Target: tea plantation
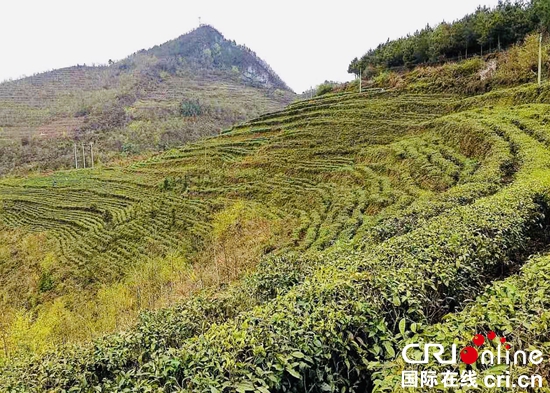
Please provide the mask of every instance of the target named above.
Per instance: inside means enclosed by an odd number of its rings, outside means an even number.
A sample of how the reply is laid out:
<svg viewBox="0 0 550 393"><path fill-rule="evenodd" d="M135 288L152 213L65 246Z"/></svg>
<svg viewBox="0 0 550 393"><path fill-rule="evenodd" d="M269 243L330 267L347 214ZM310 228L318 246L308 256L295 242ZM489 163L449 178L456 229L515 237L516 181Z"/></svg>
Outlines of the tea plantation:
<svg viewBox="0 0 550 393"><path fill-rule="evenodd" d="M295 103L282 110L233 127L216 136L135 163L0 180L0 242L0 306L7 311L1 322L4 352L0 375L0 390L18 392L345 392L401 390L402 348L408 342L468 343L475 334L496 330L517 347L549 348L550 257L545 255L549 239L550 157L550 86L526 86L469 97L446 94L414 94L393 92L332 94ZM535 370L547 380L550 376L547 361Z"/></svg>

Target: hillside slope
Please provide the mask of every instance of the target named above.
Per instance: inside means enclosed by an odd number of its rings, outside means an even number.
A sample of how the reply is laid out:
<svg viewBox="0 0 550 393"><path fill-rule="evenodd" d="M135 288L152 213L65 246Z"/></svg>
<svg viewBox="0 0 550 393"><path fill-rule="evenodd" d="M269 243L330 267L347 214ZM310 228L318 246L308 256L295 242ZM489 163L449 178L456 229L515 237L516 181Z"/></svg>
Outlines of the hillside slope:
<svg viewBox="0 0 550 393"><path fill-rule="evenodd" d="M265 62L247 48L226 39L214 28L204 25L189 33L159 46L138 52L121 61L105 66L90 67L85 65L56 70L17 80L0 83L0 174L20 173L33 169L54 169L74 167L74 141L78 144L78 164L83 167L82 144L89 166L91 159L90 143L94 143L96 163L149 151L161 151L204 136L213 135L234 123L282 108L294 98L294 94Z"/></svg>
<svg viewBox="0 0 550 393"><path fill-rule="evenodd" d="M445 175L439 180L437 171L420 178L409 171L423 171L419 166L392 175L388 168L401 162L393 146L386 152L380 149L410 132L406 122L413 119L424 121L446 113L453 101L452 97L440 97L447 105L417 97L379 98L370 103L370 96L351 96L342 103L328 101L322 106L304 103L280 113L272 114L224 134L129 166L61 172L48 176L0 181L1 222L5 224L4 251L5 258L0 271L6 307L12 310L11 324L17 323L18 311L39 312L49 324L42 341L31 324L28 331L40 344L90 338L102 332L119 328L124 319L141 309L154 307L206 286L218 286L239 277L254 266L263 254L277 254L289 250L324 249L340 238L351 238L361 225L364 215L369 216L394 203L408 203L417 196L439 192L457 181ZM393 132L396 123L383 120L393 112L403 113L403 130ZM52 324L47 315L61 308L69 314ZM420 149L429 148L430 142L416 141ZM375 132L365 134L362 130L375 124ZM165 277L152 283L147 274ZM378 168L370 169L368 161L376 159ZM27 243L39 243L40 247L27 248ZM81 318L90 325L83 331ZM387 154L385 158L375 159L378 154ZM409 112L418 106L419 113ZM114 302L114 296L125 300Z"/></svg>
<svg viewBox="0 0 550 393"><path fill-rule="evenodd" d="M550 187L550 130L549 125L550 87L525 86L468 98L446 94L371 93L330 95L296 104L233 128L215 137L124 167L62 172L47 176L0 181L1 217L4 235L0 255L4 307L10 316L3 322L8 356L48 349L48 344L93 337L95 332L117 329L125 314L190 297L162 311L144 313L136 326L88 345L63 348L33 360L15 362L1 371L0 386L18 391L70 390L75 391L346 391L395 390L400 388L400 350L406 341L438 336L439 341L467 343L475 333L496 329L519 347L526 341L535 346L549 345L545 322L549 287L536 272L547 272L548 257L531 261L530 256L547 249ZM516 311L530 315L529 325L510 323L509 309L497 309L513 290ZM544 366L535 370L547 378L550 371ZM85 299L75 295L76 288L89 294ZM25 252L24 245L37 244L36 239L45 240ZM466 319L470 310L475 310L477 319ZM93 325L99 315L105 326ZM538 287L536 300L530 295Z"/></svg>

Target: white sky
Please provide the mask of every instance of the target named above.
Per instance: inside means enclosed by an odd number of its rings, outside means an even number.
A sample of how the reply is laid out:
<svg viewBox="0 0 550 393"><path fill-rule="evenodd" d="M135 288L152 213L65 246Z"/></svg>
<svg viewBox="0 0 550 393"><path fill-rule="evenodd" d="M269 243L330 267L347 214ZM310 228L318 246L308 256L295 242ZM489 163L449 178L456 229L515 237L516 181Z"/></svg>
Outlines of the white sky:
<svg viewBox="0 0 550 393"><path fill-rule="evenodd" d="M298 93L325 80L345 81L352 78L346 71L350 60L389 38L396 38L424 27L427 23L436 24L443 20L451 21L475 10L479 3L492 6L497 4L497 0L341 0L336 2L301 0L258 1L246 0L199 0L189 1L159 0L144 2L137 0L96 0L84 2L73 0L0 0L0 80L78 64L106 63L110 59L119 60L136 51L149 48L185 33L198 25L198 17L217 28L227 38L249 47L270 64L286 83Z"/></svg>

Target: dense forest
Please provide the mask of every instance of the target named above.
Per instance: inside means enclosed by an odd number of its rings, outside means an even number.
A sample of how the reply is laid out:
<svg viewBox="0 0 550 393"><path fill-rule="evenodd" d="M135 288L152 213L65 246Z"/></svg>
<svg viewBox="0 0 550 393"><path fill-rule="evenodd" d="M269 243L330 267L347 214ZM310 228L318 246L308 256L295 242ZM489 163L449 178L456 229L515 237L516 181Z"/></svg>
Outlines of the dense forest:
<svg viewBox="0 0 550 393"><path fill-rule="evenodd" d="M474 12L452 23L443 22L435 27L427 26L413 34L394 40L389 40L370 50L360 58L353 59L349 66L348 71L357 75L361 72L367 76L376 75L381 71L393 68L412 68L417 65L440 63L449 60L455 60L502 50L524 39L527 35L536 31L547 32L550 25L550 0L515 1L501 0L494 8L480 7Z"/></svg>

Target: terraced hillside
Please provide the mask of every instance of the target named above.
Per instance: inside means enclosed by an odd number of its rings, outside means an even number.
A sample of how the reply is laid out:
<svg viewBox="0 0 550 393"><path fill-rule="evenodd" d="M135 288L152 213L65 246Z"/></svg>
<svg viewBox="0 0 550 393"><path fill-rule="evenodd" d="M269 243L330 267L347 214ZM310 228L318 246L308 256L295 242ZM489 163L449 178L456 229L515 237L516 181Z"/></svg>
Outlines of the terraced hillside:
<svg viewBox="0 0 550 393"><path fill-rule="evenodd" d="M356 392L400 389L400 351L406 342L437 336L442 341L466 343L475 333L498 330L518 347L524 342L547 347L547 257L531 260L529 256L546 251L550 184L549 125L550 86L539 89L529 86L472 97L387 93L338 94L292 104L286 109L234 127L219 136L170 151L130 166L60 172L48 176L6 179L0 182L2 232L0 276L6 318L3 322L7 363L0 378L2 388L15 391L325 391ZM162 310L142 313L136 325L90 344L73 347L65 344L119 328L123 316L160 305L170 306ZM529 327L510 317L512 311L530 315ZM22 244L35 244L32 258L25 254ZM547 378L550 372L545 366L536 370ZM27 360L28 352L38 352L37 358ZM515 302L512 309L498 306Z"/></svg>
<svg viewBox="0 0 550 393"><path fill-rule="evenodd" d="M240 276L264 253L275 254L290 250L324 249L339 239L350 239L364 230L364 220L393 205L403 206L420 196L432 195L451 186L474 170L474 163L454 152L434 136L415 136L417 127L396 129L397 122L428 121L446 112L454 101L451 97L440 97L448 104L443 106L417 97L375 97L350 95L323 101L297 104L284 111L235 128L221 136L166 153L129 167L60 172L50 176L1 181L2 221L7 227L43 234L47 244L34 259L48 259L46 265L33 261L34 279L24 287L13 277L28 277L28 264L20 264L17 258L3 265L1 277L5 288L14 293L6 303L15 309L28 308L29 296L39 303L70 296L67 307L80 313L82 300L71 306L74 288L84 288L94 292L128 276L129 272L156 258L176 255L180 264L215 265L209 276L196 279L200 284L182 284L187 290L202 286L204 281L218 283ZM117 311L117 315L157 303L156 299L142 303L142 284L128 284L131 295L127 306ZM90 338L75 321L75 326L56 329L79 337ZM253 239L260 242L249 257L243 259L243 252L251 246ZM401 120L383 120L392 112L402 113ZM92 326L90 335L105 331L105 326ZM427 161L428 154L440 157L434 166ZM10 247L5 257L25 251ZM115 329L118 324L116 315L107 330ZM13 244L19 244L24 234L19 234ZM172 278L161 285L172 287ZM403 156L409 150L417 158ZM233 238L247 240L241 244Z"/></svg>
<svg viewBox="0 0 550 393"><path fill-rule="evenodd" d="M152 151L162 151L205 136L215 135L232 124L280 109L292 101L295 95L269 66L249 49L226 39L223 35L211 26L204 25L171 41L147 50L142 50L119 61L100 66L79 65L51 71L16 80L0 83L0 175L32 171L74 168L74 142L78 144L77 154L80 168L84 166L84 154L89 167L92 159L89 144L95 143L94 160L99 163Z"/></svg>

